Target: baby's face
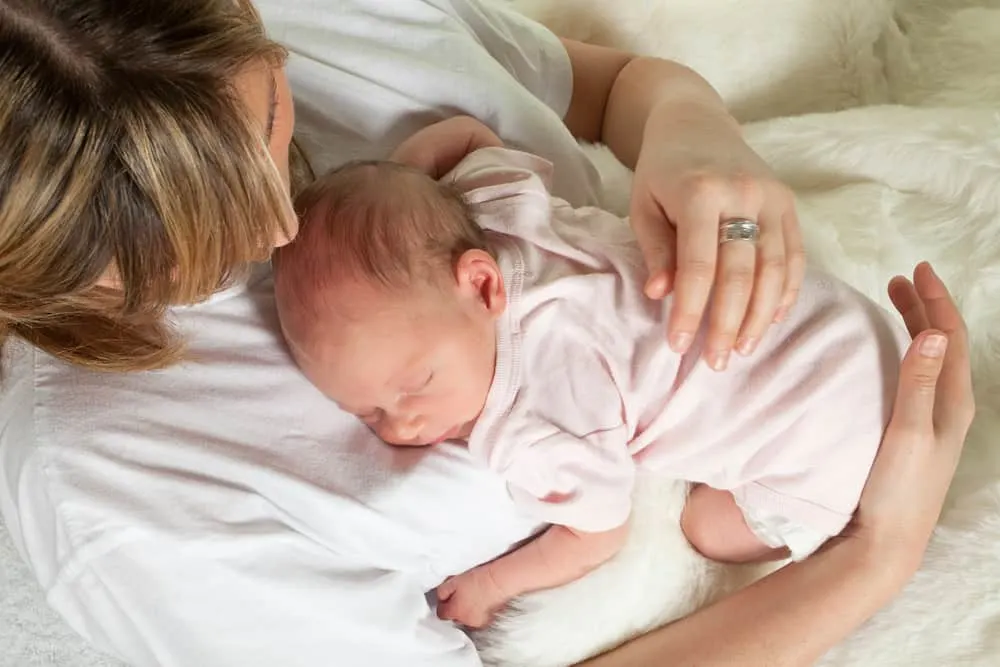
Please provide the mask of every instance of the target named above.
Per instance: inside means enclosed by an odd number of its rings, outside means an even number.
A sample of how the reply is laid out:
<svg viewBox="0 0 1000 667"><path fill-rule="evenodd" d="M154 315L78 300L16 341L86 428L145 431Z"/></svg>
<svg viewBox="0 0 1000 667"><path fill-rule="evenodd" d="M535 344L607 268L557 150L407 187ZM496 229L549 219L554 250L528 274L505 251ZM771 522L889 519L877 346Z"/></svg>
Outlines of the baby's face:
<svg viewBox="0 0 1000 667"><path fill-rule="evenodd" d="M295 353L301 367L312 382L343 409L354 414L390 444L415 446L435 444L450 439L467 438L481 411L493 379L495 356L495 313L474 298L467 298L457 286L452 290L435 287L420 288L406 294L388 294L381 288L358 284L340 288L334 303L341 303L345 317L332 317L325 330L313 332L308 351L300 347Z"/></svg>

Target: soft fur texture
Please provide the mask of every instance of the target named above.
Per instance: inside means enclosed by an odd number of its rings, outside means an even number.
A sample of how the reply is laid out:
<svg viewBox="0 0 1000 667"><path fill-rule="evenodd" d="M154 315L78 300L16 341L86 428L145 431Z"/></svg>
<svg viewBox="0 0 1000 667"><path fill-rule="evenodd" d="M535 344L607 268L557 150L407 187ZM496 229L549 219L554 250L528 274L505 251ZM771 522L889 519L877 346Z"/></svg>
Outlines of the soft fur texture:
<svg viewBox="0 0 1000 667"><path fill-rule="evenodd" d="M1000 122L1000 2L989 0L830 1L817 0L514 0L521 10L541 19L561 34L681 60L707 75L747 125L747 139L795 189L810 261L843 278L888 307L885 287L892 274L909 272L920 259L931 260L958 297L972 334L978 414L948 506L920 573L897 601L821 661L825 667L970 665L986 667L1000 664L1000 337ZM476 638L489 665L544 667L566 665L617 644L640 631L679 617L763 572L712 565L691 552L677 526L685 486L674 481L647 477L638 485L634 532L627 547L613 562L570 586L529 596L488 632ZM605 148L591 150L605 177L606 204L627 213L630 176Z"/></svg>
<svg viewBox="0 0 1000 667"><path fill-rule="evenodd" d="M991 666L1000 664L1000 340L1000 128L1000 0L680 0L515 0L517 5L565 35L678 59L700 70L718 87L742 121L758 121L746 129L748 138L799 193L801 217L811 261L834 272L883 303L887 280L923 259L931 259L960 299L973 336L979 413L948 507L922 570L899 600L828 656L824 667L887 667ZM480 641L485 659L496 666L539 667L566 665L687 612L760 574L751 568L727 568L706 562L690 550L677 527L686 489L675 481L646 478L637 490L635 526L629 545L612 563L570 586L529 597ZM44 599L0 529L0 665L99 667L114 664L86 648L45 606ZM629 176L605 149L595 148L611 208L627 211Z"/></svg>

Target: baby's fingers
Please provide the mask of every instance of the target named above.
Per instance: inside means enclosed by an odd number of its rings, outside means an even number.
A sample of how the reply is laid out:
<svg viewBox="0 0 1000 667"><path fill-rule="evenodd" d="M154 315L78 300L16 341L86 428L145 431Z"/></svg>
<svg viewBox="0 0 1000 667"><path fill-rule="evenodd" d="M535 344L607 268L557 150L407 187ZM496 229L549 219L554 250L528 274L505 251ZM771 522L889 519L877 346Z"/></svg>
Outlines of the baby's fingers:
<svg viewBox="0 0 1000 667"><path fill-rule="evenodd" d="M457 588L456 580L455 577L448 577L436 590L436 592L439 602L445 602L453 596Z"/></svg>

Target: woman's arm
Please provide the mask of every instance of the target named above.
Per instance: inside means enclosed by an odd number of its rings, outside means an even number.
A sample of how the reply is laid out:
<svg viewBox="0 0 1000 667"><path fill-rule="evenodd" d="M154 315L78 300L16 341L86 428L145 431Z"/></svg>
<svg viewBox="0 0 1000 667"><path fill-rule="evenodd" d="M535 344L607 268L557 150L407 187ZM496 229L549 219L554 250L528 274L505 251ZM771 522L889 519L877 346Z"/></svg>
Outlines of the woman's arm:
<svg viewBox="0 0 1000 667"><path fill-rule="evenodd" d="M875 613L898 593L911 573L895 566L862 541L846 539L834 542L805 561L791 564L715 604L665 627L638 638L618 649L583 664L589 667L700 667L746 665L777 667L811 665L825 652Z"/></svg>
<svg viewBox="0 0 1000 667"><path fill-rule="evenodd" d="M731 117L718 93L700 76L681 64L656 58L638 57L612 49L563 40L572 64L574 93L564 122L577 137L605 143L635 174L630 217L650 272L645 292L654 299L675 292L669 327L671 346L679 352L687 350L701 322L710 292L715 289L705 356L714 368L724 369L731 352L751 353L771 322L782 318L796 297L806 265L791 191L774 177L768 166L744 143L738 123ZM757 244L737 243L719 248L719 223L732 218L746 218L758 222L761 232Z"/></svg>
<svg viewBox="0 0 1000 667"><path fill-rule="evenodd" d="M573 65L573 96L564 121L574 135L586 141L605 143L627 167L634 169L637 164L647 124L694 124L714 133L721 133L732 141L742 141L740 126L727 110L722 99L706 80L689 68L676 62L656 58L640 57L614 49L562 39Z"/></svg>
<svg viewBox="0 0 1000 667"><path fill-rule="evenodd" d="M786 567L711 606L583 664L591 667L630 667L739 665L809 666L892 599L918 568L938 517L974 413L967 337L962 320L946 289L927 264L920 265L915 272L913 283L897 277L890 285L890 295L915 339L903 362L893 415L851 526L809 559Z"/></svg>

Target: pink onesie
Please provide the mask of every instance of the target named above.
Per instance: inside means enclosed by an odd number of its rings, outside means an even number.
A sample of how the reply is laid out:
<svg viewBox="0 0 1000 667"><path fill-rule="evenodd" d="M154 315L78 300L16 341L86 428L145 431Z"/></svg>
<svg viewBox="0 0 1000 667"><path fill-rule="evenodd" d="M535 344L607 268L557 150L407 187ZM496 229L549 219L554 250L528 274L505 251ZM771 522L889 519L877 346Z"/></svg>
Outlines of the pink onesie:
<svg viewBox="0 0 1000 667"><path fill-rule="evenodd" d="M665 342L666 314L671 304L651 301L641 293L646 271L628 223L598 208L575 209L548 194L552 165L534 155L490 147L469 155L448 177L465 193L481 226L489 231L508 290L508 306L497 327L496 373L484 409L468 441L471 452L506 479L513 498L541 520L585 531L609 531L628 520L636 465L647 466L669 476L732 491L750 526L766 545L790 547L795 558L802 558L845 527L855 508L890 413L901 355L908 343L907 333L883 309L839 280L809 271L796 305L783 323L772 325L752 357L734 356L727 371L715 372L699 361L703 331L687 356L674 353Z"/></svg>

